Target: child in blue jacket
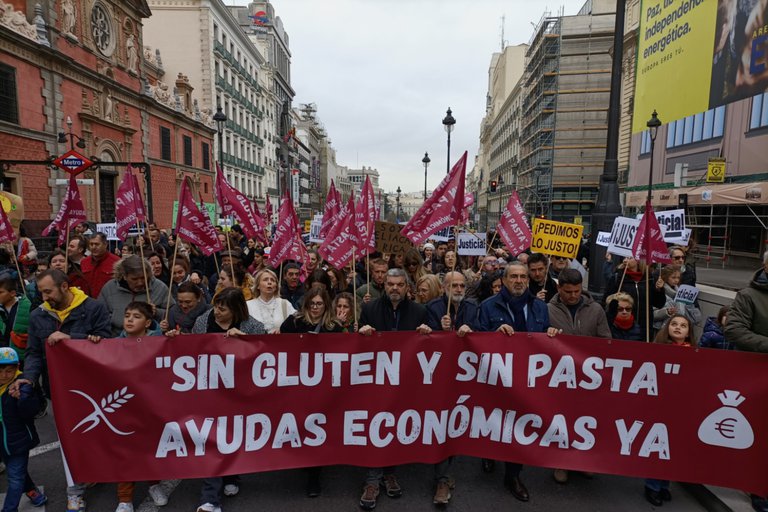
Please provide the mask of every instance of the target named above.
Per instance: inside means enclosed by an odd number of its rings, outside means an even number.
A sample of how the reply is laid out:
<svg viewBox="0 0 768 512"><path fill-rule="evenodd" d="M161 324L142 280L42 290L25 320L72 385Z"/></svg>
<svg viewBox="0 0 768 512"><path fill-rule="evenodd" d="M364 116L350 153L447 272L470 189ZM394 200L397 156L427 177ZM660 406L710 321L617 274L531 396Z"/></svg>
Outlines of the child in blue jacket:
<svg viewBox="0 0 768 512"><path fill-rule="evenodd" d="M20 386L20 398L12 398L7 391L9 386L20 374L18 353L11 347L0 347L0 434L2 438L0 445L0 456L5 464L8 483L7 495L1 512L17 512L23 494L26 494L34 506L42 506L48 498L36 487L28 472L29 451L39 443L39 438L34 425L34 419L40 408L40 401L32 386L26 383Z"/></svg>

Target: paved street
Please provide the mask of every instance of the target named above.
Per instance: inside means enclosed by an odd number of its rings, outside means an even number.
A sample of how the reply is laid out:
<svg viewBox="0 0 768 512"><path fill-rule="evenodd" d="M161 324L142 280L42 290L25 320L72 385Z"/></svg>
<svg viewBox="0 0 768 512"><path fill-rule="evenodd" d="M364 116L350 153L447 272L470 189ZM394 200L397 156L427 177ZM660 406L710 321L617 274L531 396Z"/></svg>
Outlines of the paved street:
<svg viewBox="0 0 768 512"><path fill-rule="evenodd" d="M502 467L491 474L482 473L478 459L459 456L454 463L454 474L457 480L457 488L449 509L457 511L522 510L531 512L560 510L600 512L631 512L655 509L642 498L643 483L641 479L599 475L590 480L576 473L567 485L559 485L552 480L551 470L540 468L525 468L523 477L533 497L528 504L519 503L502 487ZM314 500L304 497L304 473L299 469L244 476L239 496L225 499L223 509L227 512L276 511L290 510L295 512L352 511L359 510L357 503L364 470L345 466L327 468L323 473L323 496ZM376 510L405 512L432 510L431 468L422 464L410 464L397 471L404 489L404 497L395 501L382 495ZM50 499L46 511L63 511L66 503L66 489L59 449L55 448L33 457L29 470L36 482L45 486ZM168 506L161 509L168 512L193 512L196 508L200 481L181 481L173 492ZM111 512L116 506L116 484L100 484L88 490L88 510L94 512ZM673 501L664 506L662 510L685 512L706 510L681 486L672 484ZM55 438L52 417L48 415L38 423L43 447L51 448ZM135 500L136 510L143 512L154 512L158 510L147 497L147 484L138 484ZM737 505L732 507L737 512L750 510L741 494L735 492ZM120 462L104 460L102 464L114 464Z"/></svg>

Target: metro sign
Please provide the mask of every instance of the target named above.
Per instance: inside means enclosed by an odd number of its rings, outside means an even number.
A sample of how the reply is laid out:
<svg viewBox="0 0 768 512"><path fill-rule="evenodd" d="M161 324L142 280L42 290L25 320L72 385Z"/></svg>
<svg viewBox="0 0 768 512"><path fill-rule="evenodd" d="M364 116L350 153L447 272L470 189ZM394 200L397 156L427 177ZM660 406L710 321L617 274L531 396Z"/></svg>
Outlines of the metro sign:
<svg viewBox="0 0 768 512"><path fill-rule="evenodd" d="M53 161L56 166L72 174L76 175L84 171L94 165L94 162L84 156L73 150L70 150L58 158Z"/></svg>

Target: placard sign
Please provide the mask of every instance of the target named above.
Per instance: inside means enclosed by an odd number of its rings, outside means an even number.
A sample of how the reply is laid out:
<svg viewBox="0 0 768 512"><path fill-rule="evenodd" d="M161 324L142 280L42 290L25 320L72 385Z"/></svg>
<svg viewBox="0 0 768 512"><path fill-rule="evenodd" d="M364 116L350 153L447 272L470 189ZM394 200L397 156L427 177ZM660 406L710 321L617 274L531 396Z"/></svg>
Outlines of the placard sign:
<svg viewBox="0 0 768 512"><path fill-rule="evenodd" d="M543 219L536 218L533 223L531 249L532 251L557 256L562 256L571 259L576 257L582 239L583 226Z"/></svg>
<svg viewBox="0 0 768 512"><path fill-rule="evenodd" d="M611 236L611 232L604 232L600 231L602 232L598 232L596 243L596 244L601 246L608 247L610 244Z"/></svg>
<svg viewBox="0 0 768 512"><path fill-rule="evenodd" d="M617 217L614 222L611 234L610 242L608 246L607 252L620 256L627 257L632 257L632 247L639 224L640 220L627 217Z"/></svg>
<svg viewBox="0 0 768 512"><path fill-rule="evenodd" d="M107 240L114 241L119 241L119 239L116 235L116 223L98 223L96 226L96 231L103 233L107 236ZM137 230L136 225L129 227L128 236L133 237L143 233L143 229Z"/></svg>
<svg viewBox="0 0 768 512"><path fill-rule="evenodd" d="M662 229L666 228L664 235L665 243L673 239L678 239L683 236L683 232L686 228L685 219L685 209L675 209L677 210L657 211L655 213L656 217L659 224Z"/></svg>
<svg viewBox="0 0 768 512"><path fill-rule="evenodd" d="M381 221L375 221L375 238L376 250L382 253L399 254L403 254L413 247L410 241L404 236L400 232L402 228L399 224Z"/></svg>
<svg viewBox="0 0 768 512"><path fill-rule="evenodd" d="M320 230L322 225L323 215L321 214L316 214L311 222L310 227L309 235L310 234L309 239L310 243L321 243L325 240L320 237Z"/></svg>
<svg viewBox="0 0 768 512"><path fill-rule="evenodd" d="M479 256L487 254L487 237L486 233L459 233L457 239L457 250L459 255Z"/></svg>
<svg viewBox="0 0 768 512"><path fill-rule="evenodd" d="M453 227L449 226L438 231L429 237L431 239L438 242L443 241L448 241L450 236L452 233Z"/></svg>
<svg viewBox="0 0 768 512"><path fill-rule="evenodd" d="M687 285L680 285L675 298L675 302L690 305L694 304L697 298L699 293L699 289L693 286Z"/></svg>

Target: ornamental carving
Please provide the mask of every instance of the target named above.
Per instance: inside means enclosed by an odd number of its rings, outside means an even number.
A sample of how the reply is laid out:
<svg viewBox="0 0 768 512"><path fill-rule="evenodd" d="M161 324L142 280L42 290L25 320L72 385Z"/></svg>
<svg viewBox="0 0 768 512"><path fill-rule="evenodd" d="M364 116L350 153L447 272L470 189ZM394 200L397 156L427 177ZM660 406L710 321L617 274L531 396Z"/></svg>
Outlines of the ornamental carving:
<svg viewBox="0 0 768 512"><path fill-rule="evenodd" d="M38 34L35 26L27 21L25 13L21 11L16 11L12 5L0 0L0 26L3 26L33 41L38 42Z"/></svg>

